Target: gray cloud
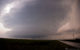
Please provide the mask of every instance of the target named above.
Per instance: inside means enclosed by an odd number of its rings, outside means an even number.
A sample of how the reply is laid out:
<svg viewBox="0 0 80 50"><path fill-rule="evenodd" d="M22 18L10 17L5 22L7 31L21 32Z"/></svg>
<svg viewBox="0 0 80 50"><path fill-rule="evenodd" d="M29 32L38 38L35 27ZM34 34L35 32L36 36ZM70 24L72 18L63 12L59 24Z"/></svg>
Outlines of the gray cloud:
<svg viewBox="0 0 80 50"><path fill-rule="evenodd" d="M26 3L26 2L23 4L21 4L25 6L21 8L14 8L12 13L10 14L12 15L6 15L7 18L4 18L4 22L6 27L9 27L13 29L11 32L6 33L7 36L11 37L22 38L20 37L27 38L34 38L45 37L49 35L50 34L55 34L58 28L61 26L60 23L61 22L62 22L64 18L65 20L66 14L67 14L69 9L70 9L70 5L72 4L67 4L65 0L33 0L35 1L31 2ZM5 0L2 0L3 4L4 5L6 1ZM10 2L13 2L8 0L7 1L10 1L6 3L6 4ZM66 1L69 2L69 1L70 0ZM21 6L20 4L19 7ZM17 5L16 7L18 7Z"/></svg>

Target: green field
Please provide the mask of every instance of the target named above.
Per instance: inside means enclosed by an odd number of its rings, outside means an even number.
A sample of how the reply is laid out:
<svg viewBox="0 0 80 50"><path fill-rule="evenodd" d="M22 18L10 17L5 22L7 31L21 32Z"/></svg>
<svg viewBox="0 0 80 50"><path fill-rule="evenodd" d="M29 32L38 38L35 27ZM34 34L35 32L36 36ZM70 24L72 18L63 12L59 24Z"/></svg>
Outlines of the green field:
<svg viewBox="0 0 80 50"><path fill-rule="evenodd" d="M60 42L56 40L34 40L20 39L2 39L1 37L0 41L1 45L0 46L2 49L11 50L65 50L65 48L72 48L72 47Z"/></svg>

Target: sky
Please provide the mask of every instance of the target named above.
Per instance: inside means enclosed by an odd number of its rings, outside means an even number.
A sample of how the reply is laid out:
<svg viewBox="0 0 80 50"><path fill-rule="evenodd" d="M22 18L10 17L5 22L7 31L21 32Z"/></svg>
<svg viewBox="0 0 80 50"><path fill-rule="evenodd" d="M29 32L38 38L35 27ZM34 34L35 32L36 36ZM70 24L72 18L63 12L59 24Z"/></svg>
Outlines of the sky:
<svg viewBox="0 0 80 50"><path fill-rule="evenodd" d="M69 12L71 9L72 3L73 5L73 0L0 0L0 37L7 38L7 37L10 38L29 38L36 39L36 38L40 39L38 38L42 39L40 38L44 39L44 38L48 39L52 38L50 39L55 39L55 38L59 39L61 36L61 40L63 36L61 32L57 32L61 29L62 29L63 25L65 25L68 21L67 17ZM72 38L72 35L70 34L71 35L70 38ZM67 34L66 37L68 36Z"/></svg>

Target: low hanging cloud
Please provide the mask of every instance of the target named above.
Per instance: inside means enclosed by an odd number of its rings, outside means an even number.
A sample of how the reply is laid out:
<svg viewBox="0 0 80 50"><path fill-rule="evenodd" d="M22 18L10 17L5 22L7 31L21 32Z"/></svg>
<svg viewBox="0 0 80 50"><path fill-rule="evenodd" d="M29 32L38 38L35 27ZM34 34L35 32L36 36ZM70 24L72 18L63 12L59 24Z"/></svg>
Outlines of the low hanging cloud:
<svg viewBox="0 0 80 50"><path fill-rule="evenodd" d="M10 27L10 29L12 29L11 31L6 33L5 36L9 37L22 38L42 38L40 37L46 38L44 37L49 38L51 36L52 39L51 33L52 34L54 39L54 35L57 39L58 38L63 35L58 35L57 37L57 33L56 35L58 29L61 27L63 27L64 21L63 24L61 24L64 18L66 18L66 14L69 12L67 10L71 9L70 8L71 3L72 5L71 1L70 3L68 2L72 0L68 0L66 3L66 0L15 0L10 2L6 4L5 4L4 8L4 12L3 10L1 11L5 13L2 14L5 14L3 18L2 16L2 19L0 18L2 20L1 23L3 23L5 28ZM70 25L66 24L64 25L68 25L67 27ZM5 11L6 9L6 13ZM67 4L68 3L70 4Z"/></svg>

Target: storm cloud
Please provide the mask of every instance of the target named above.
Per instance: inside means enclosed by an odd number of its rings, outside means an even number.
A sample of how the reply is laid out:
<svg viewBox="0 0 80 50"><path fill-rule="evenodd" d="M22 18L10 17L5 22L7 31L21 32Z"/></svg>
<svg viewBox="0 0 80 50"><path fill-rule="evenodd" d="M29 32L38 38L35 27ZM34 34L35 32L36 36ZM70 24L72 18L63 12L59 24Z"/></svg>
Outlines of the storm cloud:
<svg viewBox="0 0 80 50"><path fill-rule="evenodd" d="M18 4L15 4L15 5L14 9L13 7L10 13L5 15L5 17L3 17L2 21L4 24L4 26L12 29L12 31L10 31L4 34L4 37L10 37L14 38L12 37L19 38L34 38L32 39L36 38L40 38L49 37L51 35L58 37L56 35L60 36L57 34L58 27L59 28L64 24L66 23L64 22L68 22L66 20L67 14L69 11L71 7L73 1L71 0L66 0L68 1L64 0L25 0L27 1L23 0L19 0L21 1L17 0L12 0L14 1L8 0L0 0L0 9L2 12L2 8L6 7L4 6L13 2L17 2L18 1Z"/></svg>

